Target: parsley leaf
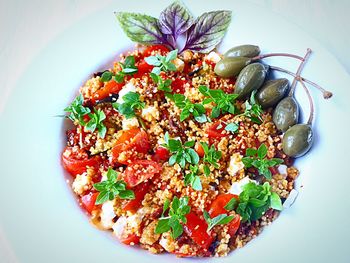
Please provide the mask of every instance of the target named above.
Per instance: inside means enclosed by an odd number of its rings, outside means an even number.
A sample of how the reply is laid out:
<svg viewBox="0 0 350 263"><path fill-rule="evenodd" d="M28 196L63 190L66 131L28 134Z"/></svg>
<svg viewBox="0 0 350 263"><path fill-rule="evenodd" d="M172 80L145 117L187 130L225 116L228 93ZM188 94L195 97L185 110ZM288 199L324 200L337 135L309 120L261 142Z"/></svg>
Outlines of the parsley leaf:
<svg viewBox="0 0 350 263"><path fill-rule="evenodd" d="M256 90L254 90L251 94L249 102L248 99L245 103L245 110L243 114L239 114L249 118L254 122L258 124L261 124L263 120L262 118L263 110L261 106L256 102L255 98Z"/></svg>
<svg viewBox="0 0 350 263"><path fill-rule="evenodd" d="M163 208L163 213L157 224L155 231L156 234L160 234L166 232L171 231L171 235L173 239L175 239L180 236L183 232L183 228L182 224L187 222L186 216L191 210L188 204L188 197L183 197L179 198L175 196L173 199L171 206L170 205L170 201L165 201ZM165 218L164 214L168 208L170 208L168 213L169 215Z"/></svg>
<svg viewBox="0 0 350 263"><path fill-rule="evenodd" d="M150 56L145 58L145 60L147 64L155 66L152 70L152 73L159 75L161 71L165 72L170 71L176 71L176 66L171 62L178 57L177 56L178 49L170 51L166 56L159 55L161 54L157 54L154 56Z"/></svg>
<svg viewBox="0 0 350 263"><path fill-rule="evenodd" d="M162 80L164 79L160 76L154 73L150 73L150 76L154 82L157 86L157 89L161 91L164 91L166 97L172 98L172 94L171 93L173 92L171 86L172 80L170 79Z"/></svg>
<svg viewBox="0 0 350 263"><path fill-rule="evenodd" d="M86 125L86 127L85 125L86 130L93 132L97 129L100 138L104 138L107 131L107 129L103 122L106 118L105 113L101 110L99 109L93 113L90 113L89 115L90 119Z"/></svg>
<svg viewBox="0 0 350 263"><path fill-rule="evenodd" d="M214 226L218 225L222 225L226 224L230 222L234 219L234 216L229 216L225 214L221 214L213 218L211 218L209 214L205 209L203 212L204 218L208 225L207 231L210 231Z"/></svg>
<svg viewBox="0 0 350 263"><path fill-rule="evenodd" d="M218 163L222 156L222 155L221 151L216 150L214 145L210 145L212 146L210 148L206 142L200 142L201 145L204 151L204 153L203 162L206 163L213 165L215 168L219 168L220 167L219 163ZM206 164L204 167L204 174L207 176L209 176L210 172L210 170L208 166Z"/></svg>
<svg viewBox="0 0 350 263"><path fill-rule="evenodd" d="M174 93L173 98L175 104L178 108L182 109L182 111L180 115L180 121L183 121L187 119L192 114L195 120L201 123L206 122L207 118L205 114L206 111L203 105L198 103L193 103L183 95L181 94L175 94Z"/></svg>
<svg viewBox="0 0 350 263"><path fill-rule="evenodd" d="M252 182L250 182L243 187L243 190L239 196L239 203L237 207L236 212L242 216L242 222L250 221L249 222L255 221L261 218L269 208L273 208L273 209L281 211L282 209L282 203L280 197L276 193L272 192L270 184L266 182L262 185L258 185Z"/></svg>
<svg viewBox="0 0 350 263"><path fill-rule="evenodd" d="M84 120L84 116L90 113L90 109L88 107L84 107L83 105L84 99L82 95L83 94L79 94L73 101L70 106L69 106L64 109L64 111L70 113L68 117L70 119L74 122L77 121L80 125L84 126L86 124Z"/></svg>
<svg viewBox="0 0 350 263"><path fill-rule="evenodd" d="M134 199L135 197L134 192L131 190L126 190L126 183L122 180L117 180L117 173L114 169L109 168L107 172L107 180L103 181L99 183L95 183L93 186L99 193L99 195L98 195L95 203L96 205L101 204L109 200L113 200L116 196L118 196L122 199Z"/></svg>
<svg viewBox="0 0 350 263"><path fill-rule="evenodd" d="M177 139L169 139L169 135L167 131L164 137L165 143L163 146L167 148L173 155L169 158L169 165L173 165L177 163L183 168L185 167L186 163L194 164L198 164L199 160L199 157L197 153L192 147L193 147L195 143L196 142L192 141L186 142L183 146L181 140Z"/></svg>
<svg viewBox="0 0 350 263"><path fill-rule="evenodd" d="M122 98L124 102L122 103L113 103L113 107L118 110L118 112L122 114L128 119L133 117L136 116L135 111L135 110L144 108L145 107L145 103L140 101L140 94L139 94L135 92L127 92Z"/></svg>
<svg viewBox="0 0 350 263"><path fill-rule="evenodd" d="M257 168L260 175L264 175L266 179L271 180L272 176L271 172L269 168L280 164L283 163L283 159L276 158L268 159L266 158L267 152L267 147L265 144L261 144L258 150L253 149L249 147L246 151L246 157L243 157L242 160L243 163L246 168L254 167Z"/></svg>
<svg viewBox="0 0 350 263"><path fill-rule="evenodd" d="M186 186L191 185L191 186L194 190L201 191L202 189L202 185L200 179L200 178L198 175L198 166L194 166L190 165L190 173L186 174L184 179L185 185Z"/></svg>
<svg viewBox="0 0 350 263"><path fill-rule="evenodd" d="M220 114L231 113L231 114L235 114L236 112L236 108L234 104L234 102L238 96L237 94L226 94L223 90L219 89L210 89L206 86L201 86L200 85L199 90L204 96L208 97L202 102L204 105L210 103L214 103L215 105L212 109L211 118L216 118L220 116Z"/></svg>
<svg viewBox="0 0 350 263"><path fill-rule="evenodd" d="M107 82L111 80L114 76L114 79L119 83L125 82L124 81L124 77L127 75L132 75L138 72L138 68L135 65L135 57L133 56L127 56L124 61L125 62L119 62L120 68L121 66L121 71L120 71L115 74L114 74L110 71L105 71L101 76L100 80L103 82Z"/></svg>

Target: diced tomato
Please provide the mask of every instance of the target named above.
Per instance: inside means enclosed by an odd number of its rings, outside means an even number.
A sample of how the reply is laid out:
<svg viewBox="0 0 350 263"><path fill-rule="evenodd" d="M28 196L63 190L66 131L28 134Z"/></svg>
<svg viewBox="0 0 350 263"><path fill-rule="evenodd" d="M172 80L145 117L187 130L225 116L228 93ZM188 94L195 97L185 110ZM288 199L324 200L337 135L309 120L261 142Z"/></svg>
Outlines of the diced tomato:
<svg viewBox="0 0 350 263"><path fill-rule="evenodd" d="M98 195L99 194L95 192L95 193L90 192L90 193L85 195L81 197L81 202L83 207L87 212L91 214L93 210L98 206L96 205L95 204L96 200Z"/></svg>
<svg viewBox="0 0 350 263"><path fill-rule="evenodd" d="M186 215L187 222L184 226L184 230L186 233L193 241L204 249L208 249L212 242L213 242L213 237L207 233L207 223L197 215L193 212L190 212L190 213Z"/></svg>
<svg viewBox="0 0 350 263"><path fill-rule="evenodd" d="M234 218L229 224L228 234L232 237L235 235L240 225L240 215L236 214Z"/></svg>
<svg viewBox="0 0 350 263"><path fill-rule="evenodd" d="M131 245L132 242L135 245L139 243L140 239L140 237L135 234L130 234L125 237L123 237L119 240L123 243L127 245Z"/></svg>
<svg viewBox="0 0 350 263"><path fill-rule="evenodd" d="M146 180L150 179L155 175L160 173L162 169L161 165L154 161L148 160L138 160L134 161L127 167L122 176L128 187L134 187L139 184L146 181Z"/></svg>
<svg viewBox="0 0 350 263"><path fill-rule="evenodd" d="M203 148L201 144L197 142L195 145L195 150L199 156L200 157L202 158L203 157L205 153Z"/></svg>
<svg viewBox="0 0 350 263"><path fill-rule="evenodd" d="M146 57L151 56L153 51L159 51L160 56L161 55L164 55L168 53L169 51L169 50L166 46L158 44L159 45L153 45L149 46L145 49L143 53L144 57Z"/></svg>
<svg viewBox="0 0 350 263"><path fill-rule="evenodd" d="M225 129L226 125L226 124L221 121L217 121L210 126L207 131L209 138L218 139L230 135L227 133L223 133ZM220 128L218 128L219 126ZM221 124L221 127L220 126Z"/></svg>
<svg viewBox="0 0 350 263"><path fill-rule="evenodd" d="M66 147L63 153L62 154L62 162L64 169L70 173L73 176L86 172L88 166L91 167L98 168L100 159L98 156L96 156L89 158L88 154L83 150L81 149L76 150L78 151L73 151L73 147Z"/></svg>
<svg viewBox="0 0 350 263"><path fill-rule="evenodd" d="M213 218L221 214L227 214L228 211L224 208L227 204L232 198L238 199L239 198L238 196L233 194L228 193L226 194L222 194L218 195L214 201L211 204L209 208L209 212L208 212L211 217L212 218Z"/></svg>
<svg viewBox="0 0 350 263"><path fill-rule="evenodd" d="M124 153L129 151L131 153L130 154L126 156L131 160L134 158L133 153L130 151L134 150L138 153L143 153L143 154L147 153L150 148L150 144L147 133L145 131L138 128L131 128L133 129L123 131L122 130L121 135L118 139L116 145L112 148L112 152L113 160L123 164L128 164L128 159L123 158L122 160L120 157L121 153L125 152Z"/></svg>
<svg viewBox="0 0 350 263"><path fill-rule="evenodd" d="M148 64L145 60L141 60L138 64L137 66L138 70L138 72L133 75L135 78L139 78L143 76L143 75L151 72L154 66Z"/></svg>
<svg viewBox="0 0 350 263"><path fill-rule="evenodd" d="M152 160L158 162L167 161L169 158L170 157L169 150L163 147L158 147L158 149L157 147L153 156L152 155Z"/></svg>
<svg viewBox="0 0 350 263"><path fill-rule="evenodd" d="M134 191L135 195L135 199L130 200L125 202L122 207L123 210L125 211L129 211L135 213L139 207L140 207L143 200L150 187L150 182L144 182L146 183L142 183L136 186L132 189Z"/></svg>
<svg viewBox="0 0 350 263"><path fill-rule="evenodd" d="M92 96L92 102L95 103L95 101L100 100L101 100L108 97L109 95L114 93L115 94L119 92L122 88L124 85L124 83L119 83L114 80L110 80L109 82L105 83L104 87L103 87L95 92Z"/></svg>
<svg viewBox="0 0 350 263"><path fill-rule="evenodd" d="M185 88L186 80L181 80L183 79L176 78L173 82L172 80L171 87L174 93L177 93L184 94L185 90Z"/></svg>

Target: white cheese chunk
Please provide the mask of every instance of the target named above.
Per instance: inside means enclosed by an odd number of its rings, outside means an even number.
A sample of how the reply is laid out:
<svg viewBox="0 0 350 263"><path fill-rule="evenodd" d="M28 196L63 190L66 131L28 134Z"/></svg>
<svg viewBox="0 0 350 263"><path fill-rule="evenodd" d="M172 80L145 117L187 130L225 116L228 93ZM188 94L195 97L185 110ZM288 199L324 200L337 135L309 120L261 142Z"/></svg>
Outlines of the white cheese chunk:
<svg viewBox="0 0 350 263"><path fill-rule="evenodd" d="M221 58L218 53L217 53L213 51L211 52L206 56L205 60L207 60L211 61L215 63L218 63L221 59Z"/></svg>
<svg viewBox="0 0 350 263"><path fill-rule="evenodd" d="M257 184L258 183L254 180L251 180L248 176L246 177L245 177L239 181L233 183L228 191L229 193L233 194L238 195L243 191L243 187L250 182Z"/></svg>
<svg viewBox="0 0 350 263"><path fill-rule="evenodd" d="M241 162L242 156L240 154L236 153L234 155L233 153L230 159L229 165L227 169L227 171L231 176L235 176L237 172L244 168L244 165L242 161Z"/></svg>
<svg viewBox="0 0 350 263"><path fill-rule="evenodd" d="M175 66L177 71L182 72L184 69L185 64L184 61L180 60L182 59L177 58L172 61L172 62Z"/></svg>
<svg viewBox="0 0 350 263"><path fill-rule="evenodd" d="M116 216L114 210L114 202L112 201L106 201L102 206L101 215L100 213L101 221L101 227L105 229L109 229L113 227L114 223L113 220L115 217Z"/></svg>
<svg viewBox="0 0 350 263"><path fill-rule="evenodd" d="M143 109L142 110L141 116L147 121L150 122L154 120L158 120L159 118L159 112L157 108L153 106L148 106Z"/></svg>
<svg viewBox="0 0 350 263"><path fill-rule="evenodd" d="M121 104L122 103L124 102L123 97L125 95L130 92L136 92L136 88L135 87L132 83L128 82L119 92L118 94L119 96L116 102Z"/></svg>
<svg viewBox="0 0 350 263"><path fill-rule="evenodd" d="M139 123L136 117L133 117L128 119L124 118L122 121L122 129L125 130L129 130L136 127L139 127Z"/></svg>
<svg viewBox="0 0 350 263"><path fill-rule="evenodd" d="M122 217L119 217L115 224L112 226L113 232L113 234L119 239L121 239L123 235L124 229L126 228L127 224L127 220L125 216L120 216Z"/></svg>

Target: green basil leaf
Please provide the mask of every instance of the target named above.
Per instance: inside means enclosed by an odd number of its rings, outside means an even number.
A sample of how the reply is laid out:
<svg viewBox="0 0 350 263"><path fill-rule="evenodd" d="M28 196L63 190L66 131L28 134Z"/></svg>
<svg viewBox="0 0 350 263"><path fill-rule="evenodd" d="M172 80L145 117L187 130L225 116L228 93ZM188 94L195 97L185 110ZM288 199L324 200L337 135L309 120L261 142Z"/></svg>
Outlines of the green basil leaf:
<svg viewBox="0 0 350 263"><path fill-rule="evenodd" d="M281 200L278 194L274 192L272 194L271 192L270 201L270 207L276 210L281 211L283 208Z"/></svg>
<svg viewBox="0 0 350 263"><path fill-rule="evenodd" d="M224 209L228 210L226 211L231 211L235 209L235 208L238 204L239 203L237 199L233 197L224 207Z"/></svg>
<svg viewBox="0 0 350 263"><path fill-rule="evenodd" d="M237 123L228 123L230 124L226 125L225 130L230 132L235 133L237 130L238 132L239 126Z"/></svg>
<svg viewBox="0 0 350 263"><path fill-rule="evenodd" d="M192 188L195 190L200 191L202 190L202 186L201 181L199 176L195 176L193 179L193 181L191 183Z"/></svg>
<svg viewBox="0 0 350 263"><path fill-rule="evenodd" d="M131 190L121 190L123 191L119 191L119 197L122 199L135 199L135 195L133 191Z"/></svg>
<svg viewBox="0 0 350 263"><path fill-rule="evenodd" d="M170 230L169 219L160 219L157 224L156 228L155 229L155 233L157 234L161 234L169 231Z"/></svg>
<svg viewBox="0 0 350 263"><path fill-rule="evenodd" d="M113 73L109 71L105 71L101 76L100 80L103 82L107 82L111 80L113 76Z"/></svg>

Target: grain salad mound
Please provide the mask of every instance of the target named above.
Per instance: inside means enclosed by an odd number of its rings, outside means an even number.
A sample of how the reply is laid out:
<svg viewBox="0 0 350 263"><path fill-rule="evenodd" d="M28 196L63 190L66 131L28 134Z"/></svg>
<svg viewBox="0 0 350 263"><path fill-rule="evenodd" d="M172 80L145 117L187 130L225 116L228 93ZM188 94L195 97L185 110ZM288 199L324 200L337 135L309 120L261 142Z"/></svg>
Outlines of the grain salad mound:
<svg viewBox="0 0 350 263"><path fill-rule="evenodd" d="M67 132L67 145L62 155L63 166L74 178L71 185L81 206L85 209L93 225L100 229L111 231L123 244L136 245L153 253L169 252L181 257L195 256L199 257L226 256L229 251L242 247L257 235L278 216L282 208L282 202L290 195L299 171L292 166L293 160L282 151L282 133L278 131L272 120L272 108L264 110L255 102L254 95L238 99L235 93L235 78L220 78L214 71L214 67L221 60L222 55L214 51L207 54L198 53L187 50L178 55L176 50L171 51L161 45L147 46L137 46L136 50L121 56L110 70L96 73L80 88L80 93L66 110L75 127Z"/></svg>

